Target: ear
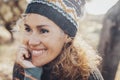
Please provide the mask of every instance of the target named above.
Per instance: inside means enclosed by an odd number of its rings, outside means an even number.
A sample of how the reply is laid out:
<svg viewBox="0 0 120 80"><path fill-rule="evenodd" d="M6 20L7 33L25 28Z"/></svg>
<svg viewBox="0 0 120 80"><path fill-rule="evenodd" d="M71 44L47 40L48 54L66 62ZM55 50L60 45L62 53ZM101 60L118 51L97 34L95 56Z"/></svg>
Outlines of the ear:
<svg viewBox="0 0 120 80"><path fill-rule="evenodd" d="M73 40L72 39L72 38L67 35L65 35L65 43L67 43Z"/></svg>

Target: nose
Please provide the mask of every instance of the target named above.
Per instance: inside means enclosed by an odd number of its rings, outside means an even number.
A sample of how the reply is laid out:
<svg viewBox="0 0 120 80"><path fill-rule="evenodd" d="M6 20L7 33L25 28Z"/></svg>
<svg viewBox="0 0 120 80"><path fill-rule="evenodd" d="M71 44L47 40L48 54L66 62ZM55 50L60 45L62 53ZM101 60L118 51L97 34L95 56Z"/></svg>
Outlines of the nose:
<svg viewBox="0 0 120 80"><path fill-rule="evenodd" d="M36 46L40 44L41 43L40 38L36 35L31 35L29 38L28 44L31 46Z"/></svg>

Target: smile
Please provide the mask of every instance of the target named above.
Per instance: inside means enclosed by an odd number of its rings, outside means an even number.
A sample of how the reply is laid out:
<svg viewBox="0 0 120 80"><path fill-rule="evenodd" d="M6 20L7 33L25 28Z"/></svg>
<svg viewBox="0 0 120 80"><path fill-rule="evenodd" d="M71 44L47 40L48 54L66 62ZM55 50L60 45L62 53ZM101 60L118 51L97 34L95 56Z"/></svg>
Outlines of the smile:
<svg viewBox="0 0 120 80"><path fill-rule="evenodd" d="M46 53L46 49L42 49L40 50L33 50L32 52L32 56L40 56Z"/></svg>

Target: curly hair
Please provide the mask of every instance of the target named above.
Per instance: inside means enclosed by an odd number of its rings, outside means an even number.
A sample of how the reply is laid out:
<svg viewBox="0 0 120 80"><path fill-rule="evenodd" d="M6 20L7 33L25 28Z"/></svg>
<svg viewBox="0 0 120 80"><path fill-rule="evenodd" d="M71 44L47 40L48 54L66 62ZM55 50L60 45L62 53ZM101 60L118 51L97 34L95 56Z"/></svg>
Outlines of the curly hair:
<svg viewBox="0 0 120 80"><path fill-rule="evenodd" d="M60 55L58 55L58 57L51 62L44 66L45 73L44 71L43 75L44 76L44 74L48 74L50 76L49 77L48 79L51 80L56 80L55 78L59 79L60 80L80 80L80 79L84 80L88 80L89 75L90 77L90 72L92 68L92 67L97 66L98 63L100 59L101 58L97 55L96 54L94 50L82 40L78 39L80 40L79 43L83 45L79 45L78 42L76 45L75 41L76 43L76 40L72 39L73 40L69 42L64 45ZM50 73L49 74L47 73L49 72L45 70L50 70ZM84 48L86 47L87 49ZM46 78L45 80L47 80ZM48 75L45 75L46 76Z"/></svg>

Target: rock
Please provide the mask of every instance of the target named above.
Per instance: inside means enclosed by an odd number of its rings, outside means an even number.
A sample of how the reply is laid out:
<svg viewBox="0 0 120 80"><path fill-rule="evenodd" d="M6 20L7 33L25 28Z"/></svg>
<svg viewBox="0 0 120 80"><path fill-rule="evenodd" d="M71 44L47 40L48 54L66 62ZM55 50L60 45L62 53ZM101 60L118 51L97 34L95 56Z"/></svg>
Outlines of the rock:
<svg viewBox="0 0 120 80"><path fill-rule="evenodd" d="M2 44L6 42L10 41L11 37L10 33L4 28L6 27L0 26L0 44Z"/></svg>
<svg viewBox="0 0 120 80"><path fill-rule="evenodd" d="M1 7L0 12L5 22L9 22L13 17L13 14L10 7L6 4L2 4Z"/></svg>
<svg viewBox="0 0 120 80"><path fill-rule="evenodd" d="M15 14L16 16L21 14L21 13L18 7L13 7L14 16Z"/></svg>
<svg viewBox="0 0 120 80"><path fill-rule="evenodd" d="M18 4L22 11L24 11L26 7L27 2L25 1L27 0L20 0L18 3Z"/></svg>

